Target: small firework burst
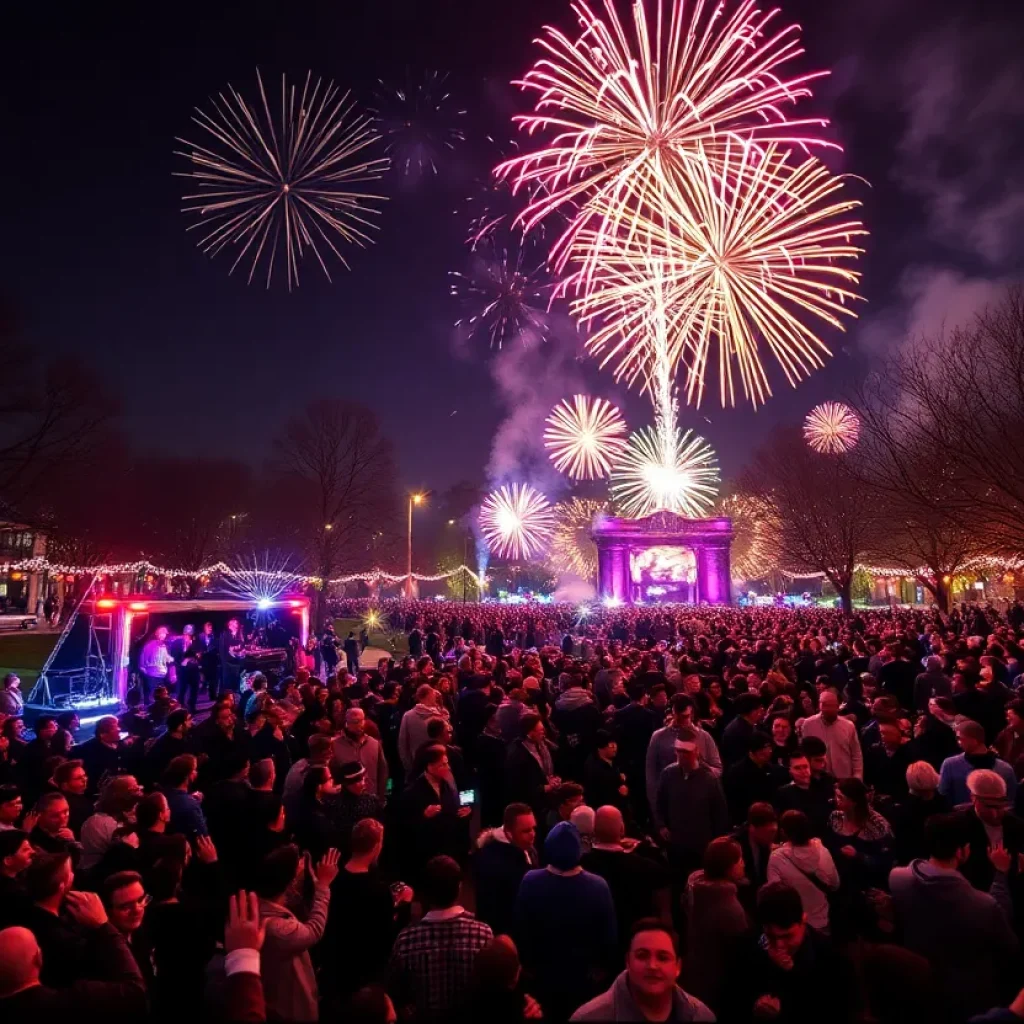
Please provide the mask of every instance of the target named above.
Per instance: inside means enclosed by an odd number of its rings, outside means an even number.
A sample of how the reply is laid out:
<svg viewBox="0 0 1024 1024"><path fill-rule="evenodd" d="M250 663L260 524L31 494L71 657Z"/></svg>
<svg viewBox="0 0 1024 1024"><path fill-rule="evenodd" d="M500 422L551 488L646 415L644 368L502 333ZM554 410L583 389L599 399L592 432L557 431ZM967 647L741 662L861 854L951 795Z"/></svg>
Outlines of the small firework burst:
<svg viewBox="0 0 1024 1024"><path fill-rule="evenodd" d="M233 87L211 99L212 114L196 108L192 120L206 133L204 146L177 138L188 149L174 151L191 162L193 170L174 173L193 182L195 191L183 196L185 212L199 215L191 228L203 232L197 246L212 257L230 246L239 249L230 271L247 261L250 284L260 266L266 264L266 282L269 289L280 249L283 253L288 289L298 285L299 264L310 251L330 281L326 249L348 268L338 243L364 246L373 241L369 232L376 229L376 203L384 198L367 193L362 184L380 178L389 166L387 157L373 158L370 150L380 138L367 115L358 113L352 100L336 84L308 75L300 92L281 78L280 115L275 118L258 70L259 103L251 106Z"/></svg>
<svg viewBox="0 0 1024 1024"><path fill-rule="evenodd" d="M859 441L860 421L854 410L844 403L828 402L815 407L806 417L803 429L804 437L811 448L819 453L832 455L845 453L853 449Z"/></svg>
<svg viewBox="0 0 1024 1024"><path fill-rule="evenodd" d="M609 504L605 501L573 498L559 503L554 507L555 525L552 537L550 560L554 569L559 572L572 573L585 580L592 582L596 580L598 567L597 548L592 536L593 525L596 518L606 513Z"/></svg>
<svg viewBox="0 0 1024 1024"><path fill-rule="evenodd" d="M542 552L550 541L554 523L554 516L547 498L529 485L504 486L488 495L481 508L479 519L481 531L491 551L510 559L528 559Z"/></svg>
<svg viewBox="0 0 1024 1024"><path fill-rule="evenodd" d="M437 175L438 166L446 152L454 151L458 144L465 141L464 121L466 113L453 98L448 83L448 74L435 71L426 71L418 78L408 74L406 83L396 86L380 81L375 94L373 113L394 167L405 177L417 178L427 173Z"/></svg>
<svg viewBox="0 0 1024 1024"><path fill-rule="evenodd" d="M504 343L516 337L546 337L550 328L547 310L551 287L546 273L543 256L535 253L532 244L518 233L493 231L480 238L472 248L470 269L467 273L450 272L450 293L462 303L465 312L454 325L471 336L481 333L487 335L491 348L501 348Z"/></svg>
<svg viewBox="0 0 1024 1024"><path fill-rule="evenodd" d="M668 510L684 516L700 517L712 506L718 493L719 475L717 461L713 451L704 439L687 430L684 434L677 428L669 429L667 444L662 431L646 428L631 435L624 453L616 460L611 473L611 493L622 514L632 518L641 518L659 510Z"/></svg>
<svg viewBox="0 0 1024 1024"><path fill-rule="evenodd" d="M604 399L592 399L584 395L577 395L556 405L546 421L547 427L543 435L545 446L556 469L575 480L604 478L610 473L612 463L625 447L626 424L618 408Z"/></svg>

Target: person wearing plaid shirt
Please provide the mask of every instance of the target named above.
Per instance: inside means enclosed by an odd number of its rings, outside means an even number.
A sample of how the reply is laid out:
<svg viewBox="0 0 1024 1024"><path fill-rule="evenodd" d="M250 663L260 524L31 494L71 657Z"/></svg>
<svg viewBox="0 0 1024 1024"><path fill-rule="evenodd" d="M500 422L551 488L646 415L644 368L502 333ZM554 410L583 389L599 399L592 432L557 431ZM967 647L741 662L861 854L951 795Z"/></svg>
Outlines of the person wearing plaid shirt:
<svg viewBox="0 0 1024 1024"><path fill-rule="evenodd" d="M492 929L464 909L458 904L462 870L456 861L445 855L430 860L426 867L421 896L428 909L419 923L405 928L399 933L392 952L391 965L397 1004L415 1007L417 1019L437 1020L449 1017L467 991L476 954L493 938Z"/></svg>

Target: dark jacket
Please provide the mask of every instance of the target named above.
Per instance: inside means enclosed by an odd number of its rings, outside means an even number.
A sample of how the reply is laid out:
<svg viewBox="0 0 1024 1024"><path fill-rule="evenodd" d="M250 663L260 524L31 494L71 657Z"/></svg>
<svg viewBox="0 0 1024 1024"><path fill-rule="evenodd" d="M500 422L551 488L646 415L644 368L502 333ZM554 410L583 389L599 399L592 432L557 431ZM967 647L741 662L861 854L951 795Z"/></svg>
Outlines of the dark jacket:
<svg viewBox="0 0 1024 1024"><path fill-rule="evenodd" d="M623 774L614 763L610 764L595 751L588 757L584 766L583 781L586 803L594 809L607 805L616 806L625 813L628 803L628 797L619 793L619 788L624 785Z"/></svg>
<svg viewBox="0 0 1024 1024"><path fill-rule="evenodd" d="M472 860L472 868L477 894L476 916L491 927L494 934L511 934L515 918L515 906L521 880L527 872L538 865L537 853L533 850L526 852L508 842L501 827L481 834L478 849Z"/></svg>
<svg viewBox="0 0 1024 1024"><path fill-rule="evenodd" d="M702 764L686 775L677 763L664 769L659 779L656 802L655 819L659 828L664 827L669 830L672 850L699 858L711 840L727 833L729 825L727 803L719 780Z"/></svg>
<svg viewBox="0 0 1024 1024"><path fill-rule="evenodd" d="M756 802L771 802L780 784L785 781L785 774L772 764L762 767L756 764L748 754L740 761L726 769L722 781L729 808L732 824L737 825L745 821L750 805Z"/></svg>
<svg viewBox="0 0 1024 1024"><path fill-rule="evenodd" d="M820 780L812 779L809 789L802 789L791 782L779 788L772 801L779 815L788 810L799 810L806 814L811 821L815 836L822 837L826 834L834 791L834 785L830 782L822 784Z"/></svg>
<svg viewBox="0 0 1024 1024"><path fill-rule="evenodd" d="M723 765L727 768L731 765L739 762L748 755L750 747L750 740L757 728L745 719L740 717L735 717L724 729L720 746L720 751Z"/></svg>
<svg viewBox="0 0 1024 1024"><path fill-rule="evenodd" d="M583 780L583 768L587 758L595 750L596 734L603 721L601 713L589 692L577 686L568 690L558 698L551 713L551 718L559 734L558 761L561 777L579 782Z"/></svg>
<svg viewBox="0 0 1024 1024"><path fill-rule="evenodd" d="M716 1010L721 1006L724 986L730 983L732 966L742 938L750 931L750 922L738 897L737 886L731 882L712 882L705 880L703 871L696 871L688 880L686 892L687 948L682 982L685 990Z"/></svg>
<svg viewBox="0 0 1024 1024"><path fill-rule="evenodd" d="M543 818L549 803L544 787L548 781L544 771L536 758L532 755L522 739L518 739L510 746L505 767L505 799L509 802L526 802L533 810L539 821Z"/></svg>
<svg viewBox="0 0 1024 1024"><path fill-rule="evenodd" d="M93 977L83 981L80 972L68 987L55 988L43 985L27 989L0 1001L0 1019L13 1024L21 1021L142 1019L146 1013L146 993L141 973L129 948L117 931L109 923L89 932L90 954L97 968Z"/></svg>
<svg viewBox="0 0 1024 1024"><path fill-rule="evenodd" d="M908 866L893 869L888 880L898 923L902 926L904 946L923 956L932 964L948 1005L959 1020L1001 1003L1010 994L1004 990L1008 971L1019 960L1019 943L1003 911L992 895L975 890L961 872L934 868L926 861L917 859Z"/></svg>

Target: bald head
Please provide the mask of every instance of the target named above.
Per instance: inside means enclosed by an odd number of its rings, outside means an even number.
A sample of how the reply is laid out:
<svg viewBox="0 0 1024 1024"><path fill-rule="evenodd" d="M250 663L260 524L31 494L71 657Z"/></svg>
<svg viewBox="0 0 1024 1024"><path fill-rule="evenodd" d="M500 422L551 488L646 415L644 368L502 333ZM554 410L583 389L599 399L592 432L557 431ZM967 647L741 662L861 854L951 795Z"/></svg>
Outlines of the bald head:
<svg viewBox="0 0 1024 1024"><path fill-rule="evenodd" d="M5 998L39 984L39 976L42 965L42 955L38 944L32 932L24 927L10 927L0 931L0 998Z"/></svg>
<svg viewBox="0 0 1024 1024"><path fill-rule="evenodd" d="M594 825L594 841L600 843L614 844L620 842L625 834L624 822L623 817L619 809L611 805L606 805L601 807L596 811Z"/></svg>

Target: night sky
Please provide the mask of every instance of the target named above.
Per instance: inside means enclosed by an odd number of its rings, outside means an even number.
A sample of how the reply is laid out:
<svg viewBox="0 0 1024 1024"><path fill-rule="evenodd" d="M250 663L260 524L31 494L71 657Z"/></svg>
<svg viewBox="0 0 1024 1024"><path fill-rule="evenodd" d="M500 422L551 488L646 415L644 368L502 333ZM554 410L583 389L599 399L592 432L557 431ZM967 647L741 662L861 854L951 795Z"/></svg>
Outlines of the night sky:
<svg viewBox="0 0 1024 1024"><path fill-rule="evenodd" d="M511 116L524 102L509 82L535 59L531 40L548 20L575 29L567 0L359 0L256 2L241 3L21 5L5 30L2 297L17 310L23 343L51 353L76 352L100 370L122 402L124 431L140 446L176 454L198 451L262 462L275 431L308 398L339 394L371 404L396 447L402 485L440 489L460 479L483 479L497 430L510 411L540 431L539 407L568 389L541 385L532 410L529 381L535 365L561 367L594 392L623 400L632 426L649 423L649 407L560 341L566 357L507 348L497 363L481 337L459 356L451 327L460 310L448 293L448 271L466 267L464 199L487 172L494 148L483 137L511 138ZM799 420L816 402L837 397L906 333L958 320L1020 272L1024 250L1024 5L1012 2L779 0L785 17L803 24L808 67L834 70L801 110L826 115L845 151L837 166L866 180L851 183L869 230L861 316L847 335L825 334L836 357L795 392L773 372L774 399L760 412L718 409L716 389L700 411L684 410L681 423L699 429L719 451L725 477L738 472L755 444L780 420ZM431 177L412 185L392 175L377 245L351 252L352 273L332 264L333 285L308 261L296 292L229 277L230 254L209 261L186 235L174 135L197 138L189 114L229 82L251 96L257 65L269 81L318 73L349 87L368 106L376 79L398 81L409 70L444 70L467 112L468 141Z"/></svg>

